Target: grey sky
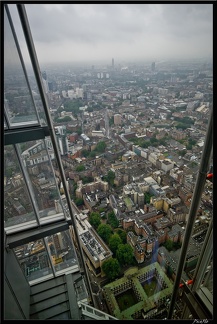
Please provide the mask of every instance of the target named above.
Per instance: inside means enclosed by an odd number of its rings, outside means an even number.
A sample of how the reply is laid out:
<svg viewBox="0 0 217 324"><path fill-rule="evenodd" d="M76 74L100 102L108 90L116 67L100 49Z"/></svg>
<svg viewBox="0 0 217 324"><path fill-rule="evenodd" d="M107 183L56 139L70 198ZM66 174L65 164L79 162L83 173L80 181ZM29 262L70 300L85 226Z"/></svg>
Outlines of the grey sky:
<svg viewBox="0 0 217 324"><path fill-rule="evenodd" d="M87 4L56 4L25 4L38 58L40 63L70 61L93 61L102 60L110 62L113 57L116 62L125 60L132 61L137 59L146 61L151 60L155 61L171 59L208 57L212 59L213 47L213 4L191 4L187 3L179 4L155 4L132 4Z"/></svg>

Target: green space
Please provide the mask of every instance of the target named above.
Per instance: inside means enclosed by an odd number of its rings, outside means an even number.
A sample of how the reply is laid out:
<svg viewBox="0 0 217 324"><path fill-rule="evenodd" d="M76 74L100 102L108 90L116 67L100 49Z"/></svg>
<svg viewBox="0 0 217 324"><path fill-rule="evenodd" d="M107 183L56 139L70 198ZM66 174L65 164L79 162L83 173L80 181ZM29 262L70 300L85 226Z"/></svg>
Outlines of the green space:
<svg viewBox="0 0 217 324"><path fill-rule="evenodd" d="M147 294L148 297L153 296L151 295L156 294L156 290L158 285L158 281L157 281L156 277L152 277L151 280L152 281L146 281L143 286L144 289L146 294Z"/></svg>
<svg viewBox="0 0 217 324"><path fill-rule="evenodd" d="M138 302L135 295L133 291L133 289L130 289L125 292L115 297L117 302L121 312L122 311L123 311L134 305Z"/></svg>

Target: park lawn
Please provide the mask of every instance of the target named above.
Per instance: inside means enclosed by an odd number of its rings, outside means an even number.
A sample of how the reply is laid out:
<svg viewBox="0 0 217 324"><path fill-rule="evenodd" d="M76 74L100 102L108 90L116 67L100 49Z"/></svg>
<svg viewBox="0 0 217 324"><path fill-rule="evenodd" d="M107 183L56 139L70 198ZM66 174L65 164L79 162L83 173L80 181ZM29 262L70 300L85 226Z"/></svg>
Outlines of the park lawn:
<svg viewBox="0 0 217 324"><path fill-rule="evenodd" d="M128 308L134 305L138 302L134 293L132 289L129 290L123 293L118 296L116 296L116 299L120 309L120 311L123 311Z"/></svg>

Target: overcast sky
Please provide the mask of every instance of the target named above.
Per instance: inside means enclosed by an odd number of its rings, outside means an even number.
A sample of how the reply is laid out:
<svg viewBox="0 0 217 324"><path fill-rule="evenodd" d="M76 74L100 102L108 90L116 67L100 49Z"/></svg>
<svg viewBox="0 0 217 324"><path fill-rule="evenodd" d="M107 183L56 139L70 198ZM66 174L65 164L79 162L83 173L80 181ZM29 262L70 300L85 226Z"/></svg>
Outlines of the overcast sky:
<svg viewBox="0 0 217 324"><path fill-rule="evenodd" d="M144 61L156 61L172 59L212 58L213 48L213 9L212 4L191 4L187 3L179 4L158 4L154 3L150 4L96 4L89 3L83 4L56 4L25 4L38 58L40 63L57 62L77 62L81 61L96 62L100 60L111 62L113 57L115 62L140 60Z"/></svg>

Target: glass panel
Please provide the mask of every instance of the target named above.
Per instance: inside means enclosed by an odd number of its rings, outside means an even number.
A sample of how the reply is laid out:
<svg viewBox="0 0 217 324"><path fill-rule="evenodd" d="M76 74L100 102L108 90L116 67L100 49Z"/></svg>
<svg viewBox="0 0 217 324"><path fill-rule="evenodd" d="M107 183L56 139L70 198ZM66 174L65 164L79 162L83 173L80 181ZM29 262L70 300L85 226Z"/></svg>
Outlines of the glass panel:
<svg viewBox="0 0 217 324"><path fill-rule="evenodd" d="M22 269L26 277L30 283L31 283L36 280L40 279L40 281L42 277L53 277L53 275L50 261L44 244L43 239L40 239L36 241L32 241L27 244L14 248L14 251Z"/></svg>
<svg viewBox="0 0 217 324"><path fill-rule="evenodd" d="M34 73L31 62L28 50L23 32L18 13L17 8L15 4L8 4L8 5L13 22L14 27L16 31L17 38L19 39L19 44L23 44L20 48L23 58L25 58L25 64L26 70L28 77L29 83L31 88L34 101L36 109L38 113L41 125L46 125L46 120L44 110L38 88Z"/></svg>
<svg viewBox="0 0 217 324"><path fill-rule="evenodd" d="M52 144L48 137L46 139L46 143L48 140L48 145L49 149L46 148L45 140L41 140L31 141L26 143L18 144L25 170L27 171L27 176L29 179L29 187L31 191L39 211L40 222L42 223L54 221L54 217L57 220L64 218L63 210L56 178L54 172L51 160L54 160L54 152L52 148Z"/></svg>
<svg viewBox="0 0 217 324"><path fill-rule="evenodd" d="M207 267L204 277L202 281L202 285L206 287L207 287L207 288L213 295L213 262L211 262Z"/></svg>
<svg viewBox="0 0 217 324"><path fill-rule="evenodd" d="M78 271L78 262L76 254L72 240L69 230L68 230L46 237L45 239L49 247L49 250L54 267L56 272L68 272Z"/></svg>
<svg viewBox="0 0 217 324"><path fill-rule="evenodd" d="M7 129L8 128L7 124L5 120L5 116L4 119L4 129Z"/></svg>
<svg viewBox="0 0 217 324"><path fill-rule="evenodd" d="M22 171L21 170L15 149L12 145L4 146L4 215L5 229L7 233L10 231L16 231L20 229L24 230L24 223L26 227L31 227L36 225L36 219L31 202Z"/></svg>
<svg viewBox="0 0 217 324"><path fill-rule="evenodd" d="M30 91L21 61L19 54L12 31L10 26L8 17L5 10L4 29L4 104L10 126L14 127L15 126L38 124L38 120L32 97Z"/></svg>

